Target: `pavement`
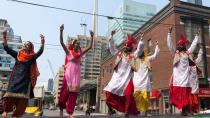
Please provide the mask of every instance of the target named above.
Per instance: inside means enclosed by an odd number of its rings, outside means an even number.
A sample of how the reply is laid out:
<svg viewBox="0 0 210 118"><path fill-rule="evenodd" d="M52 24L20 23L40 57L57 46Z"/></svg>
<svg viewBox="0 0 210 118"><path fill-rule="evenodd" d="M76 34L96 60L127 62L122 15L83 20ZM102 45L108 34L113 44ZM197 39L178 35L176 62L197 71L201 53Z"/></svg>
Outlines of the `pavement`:
<svg viewBox="0 0 210 118"><path fill-rule="evenodd" d="M119 115L107 116L106 114L96 113L91 113L91 115L86 117L85 112L79 111L75 111L73 115L76 118L125 118L123 114ZM189 116L185 117L181 116L178 114L174 115L158 115L146 117L140 116L131 116L128 118L210 118L210 114L200 114L196 116ZM59 110L49 110L45 109L42 117L39 118L61 118L59 115ZM37 117L29 116L24 115L23 118L35 118ZM67 118L67 115L64 111L64 116L63 118Z"/></svg>

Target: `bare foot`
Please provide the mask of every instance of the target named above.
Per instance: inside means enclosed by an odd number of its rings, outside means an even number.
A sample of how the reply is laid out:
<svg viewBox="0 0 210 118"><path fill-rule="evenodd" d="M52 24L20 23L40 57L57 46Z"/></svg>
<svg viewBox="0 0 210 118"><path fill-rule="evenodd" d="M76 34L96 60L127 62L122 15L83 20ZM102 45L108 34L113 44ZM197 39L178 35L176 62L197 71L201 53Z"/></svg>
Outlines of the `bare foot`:
<svg viewBox="0 0 210 118"><path fill-rule="evenodd" d="M7 112L3 112L2 114L2 118L7 118Z"/></svg>

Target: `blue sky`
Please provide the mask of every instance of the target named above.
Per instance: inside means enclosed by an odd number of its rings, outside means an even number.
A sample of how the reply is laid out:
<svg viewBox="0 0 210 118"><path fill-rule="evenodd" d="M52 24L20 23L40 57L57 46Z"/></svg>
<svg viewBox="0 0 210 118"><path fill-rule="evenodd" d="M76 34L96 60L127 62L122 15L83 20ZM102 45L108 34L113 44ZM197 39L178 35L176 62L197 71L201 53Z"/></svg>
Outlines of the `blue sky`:
<svg viewBox="0 0 210 118"><path fill-rule="evenodd" d="M9 24L13 29L15 34L21 36L23 41L29 40L33 42L40 42L39 34L41 33L45 35L46 39L46 44L51 44L60 45L59 40L59 27L62 23L65 25L64 34L64 40L68 36L75 36L79 34L83 34L83 30L80 26L80 23L86 21L84 22L88 24L87 31L92 28L92 16L88 15L81 14L51 9L17 3L5 0L0 0L0 19L7 19ZM43 54L38 60L38 64L41 74L38 80L38 84L46 86L48 79L53 77L50 70L47 60L48 59L51 61L54 72L56 73L58 69L64 62L64 52L60 46L46 46ZM93 12L93 0L27 0L27 2L31 2L41 4L70 9L87 12ZM98 0L99 4L99 9L98 13L111 16L122 0ZM157 6L157 11L163 8L170 0L136 0L134 1L145 3L153 4ZM107 30L107 19L99 17L99 35L105 35ZM209 0L203 0L203 5L210 6ZM36 43L35 47L36 51L39 47Z"/></svg>

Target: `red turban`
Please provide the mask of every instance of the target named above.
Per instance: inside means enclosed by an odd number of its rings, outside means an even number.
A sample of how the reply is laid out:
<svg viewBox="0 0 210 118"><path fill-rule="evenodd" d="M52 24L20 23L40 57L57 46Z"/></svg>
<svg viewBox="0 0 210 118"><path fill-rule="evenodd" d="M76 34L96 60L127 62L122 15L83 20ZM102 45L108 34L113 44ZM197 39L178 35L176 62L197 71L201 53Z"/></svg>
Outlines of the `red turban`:
<svg viewBox="0 0 210 118"><path fill-rule="evenodd" d="M179 39L178 44L184 48L185 50L186 48L186 44L189 44L190 42L191 41L187 40L185 36L183 36L185 35L181 33L180 36L180 41Z"/></svg>
<svg viewBox="0 0 210 118"><path fill-rule="evenodd" d="M133 46L133 44L137 44L137 42L135 38L133 36L129 35L128 34L128 38L124 41L124 45L130 48L134 47Z"/></svg>

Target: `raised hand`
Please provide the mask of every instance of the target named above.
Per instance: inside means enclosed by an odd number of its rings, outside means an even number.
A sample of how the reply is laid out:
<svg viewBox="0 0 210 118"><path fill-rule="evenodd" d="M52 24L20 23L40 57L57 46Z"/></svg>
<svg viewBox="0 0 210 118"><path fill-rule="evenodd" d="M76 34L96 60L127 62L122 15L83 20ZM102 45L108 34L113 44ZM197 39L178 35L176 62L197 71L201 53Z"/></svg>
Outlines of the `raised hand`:
<svg viewBox="0 0 210 118"><path fill-rule="evenodd" d="M45 43L45 39L44 35L40 34L41 42L42 45L46 44Z"/></svg>
<svg viewBox="0 0 210 118"><path fill-rule="evenodd" d="M171 33L173 29L173 27L172 25L169 29L169 33Z"/></svg>
<svg viewBox="0 0 210 118"><path fill-rule="evenodd" d="M63 23L60 27L60 31L62 31L62 33L64 29L64 25Z"/></svg>
<svg viewBox="0 0 210 118"><path fill-rule="evenodd" d="M155 44L156 45L158 45L158 41L156 39Z"/></svg>
<svg viewBox="0 0 210 118"><path fill-rule="evenodd" d="M196 32L196 35L199 36L200 34L200 29L198 28Z"/></svg>
<svg viewBox="0 0 210 118"><path fill-rule="evenodd" d="M93 39L94 34L95 33L91 30L89 31L90 33L90 35Z"/></svg>
<svg viewBox="0 0 210 118"><path fill-rule="evenodd" d="M141 31L139 34L140 37L143 37L144 35L143 31L142 33Z"/></svg>
<svg viewBox="0 0 210 118"><path fill-rule="evenodd" d="M115 30L112 30L111 35L112 36L117 32L116 28Z"/></svg>
<svg viewBox="0 0 210 118"><path fill-rule="evenodd" d="M4 31L3 34L3 38L2 42L3 40L3 45L7 45L7 41L6 37L7 35L7 31Z"/></svg>

